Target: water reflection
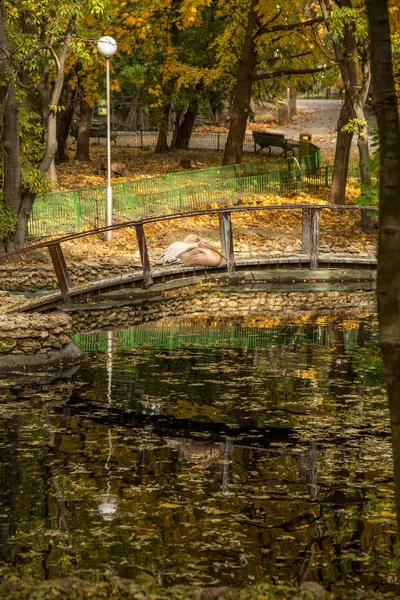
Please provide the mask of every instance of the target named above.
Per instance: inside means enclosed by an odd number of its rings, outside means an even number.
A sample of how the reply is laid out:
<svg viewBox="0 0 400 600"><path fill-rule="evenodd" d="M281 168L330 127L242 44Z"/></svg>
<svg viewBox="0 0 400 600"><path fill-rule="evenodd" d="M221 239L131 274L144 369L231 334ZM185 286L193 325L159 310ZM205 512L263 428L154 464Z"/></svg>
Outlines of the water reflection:
<svg viewBox="0 0 400 600"><path fill-rule="evenodd" d="M390 589L397 563L389 428L375 319L369 316L362 319L284 324L236 324L232 330L227 324L201 320L102 333L78 339L88 352L89 360L68 384L57 382L36 388L11 388L1 392L7 411L1 419L0 557L6 570L44 578L76 575L98 579L111 572L130 578L147 572L163 585L185 583L241 585L263 579L293 581L313 579L328 587L360 585ZM41 410L10 414L10 406L32 396L48 398ZM51 405L62 389L63 401Z"/></svg>

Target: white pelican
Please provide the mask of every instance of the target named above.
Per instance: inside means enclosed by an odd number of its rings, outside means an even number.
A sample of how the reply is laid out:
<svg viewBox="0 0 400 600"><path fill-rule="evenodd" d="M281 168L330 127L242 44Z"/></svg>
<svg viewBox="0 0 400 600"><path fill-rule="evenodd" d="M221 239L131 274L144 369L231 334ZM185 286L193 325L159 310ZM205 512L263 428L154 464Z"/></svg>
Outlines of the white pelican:
<svg viewBox="0 0 400 600"><path fill-rule="evenodd" d="M226 257L214 247L205 240L200 240L195 246L194 248L189 248L180 253L177 257L186 266L212 266L214 267L219 266L223 258L226 259Z"/></svg>
<svg viewBox="0 0 400 600"><path fill-rule="evenodd" d="M194 234L190 234L185 237L184 241L180 241L174 242L168 246L168 247L161 256L156 262L156 264L170 264L180 262L178 255L187 250L195 248L200 241L200 238Z"/></svg>

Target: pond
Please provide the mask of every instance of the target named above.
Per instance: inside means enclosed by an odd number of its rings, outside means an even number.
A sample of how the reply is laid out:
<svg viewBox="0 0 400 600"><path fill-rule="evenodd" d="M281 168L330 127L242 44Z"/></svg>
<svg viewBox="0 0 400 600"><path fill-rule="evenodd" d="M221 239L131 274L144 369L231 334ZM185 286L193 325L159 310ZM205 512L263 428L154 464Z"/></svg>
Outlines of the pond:
<svg viewBox="0 0 400 600"><path fill-rule="evenodd" d="M396 540L390 433L375 315L356 317L274 321L265 317L216 320L208 317L168 320L129 329L75 336L78 344L86 351L88 359L71 378L1 390L0 567L4 571L43 579L76 576L96 581L112 574L128 578L150 574L160 585L185 584L241 586L263 579L276 583L316 580L329 589L352 586L388 590L396 584L400 560Z"/></svg>

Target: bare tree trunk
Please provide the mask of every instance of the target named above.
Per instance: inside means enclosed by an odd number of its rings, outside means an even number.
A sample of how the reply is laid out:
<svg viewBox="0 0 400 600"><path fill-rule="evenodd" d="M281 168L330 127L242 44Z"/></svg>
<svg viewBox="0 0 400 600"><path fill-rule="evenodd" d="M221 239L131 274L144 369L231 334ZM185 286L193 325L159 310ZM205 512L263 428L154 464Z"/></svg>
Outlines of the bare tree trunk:
<svg viewBox="0 0 400 600"><path fill-rule="evenodd" d="M176 147L176 143L178 135L178 132L180 124L182 113L183 112L181 109L177 109L175 112L174 128L172 137L170 145L170 149L172 149Z"/></svg>
<svg viewBox="0 0 400 600"><path fill-rule="evenodd" d="M138 129L142 130L144 131L149 129L149 108L147 104L146 106L144 106L139 109L138 122Z"/></svg>
<svg viewBox="0 0 400 600"><path fill-rule="evenodd" d="M40 170L44 172L49 172L57 150L57 109L63 85L64 77L64 71L65 61L69 51L69 47L72 39L72 32L74 28L76 16L70 22L65 33L63 45L59 57L54 52L52 53L56 66L56 72L55 81L50 95L50 99L47 122L45 129L45 149L44 156L40 165ZM50 172L55 172L55 169Z"/></svg>
<svg viewBox="0 0 400 600"><path fill-rule="evenodd" d="M11 69L11 54L7 36L5 31L4 12L4 3L0 3L0 80L5 83L8 79L7 85L0 85L0 106L2 106L2 148L4 152L4 173L3 192L8 206L14 210L18 219L19 215L22 189L21 182L21 169L20 146L18 112L18 108L15 90L15 86L13 78L8 76ZM15 249L14 237L10 236L6 239L1 239L2 246L5 251L11 251ZM17 222L17 231L20 224Z"/></svg>
<svg viewBox="0 0 400 600"><path fill-rule="evenodd" d="M394 459L395 494L398 530L400 531L400 202L400 128L396 93L394 85L389 20L387 0L365 0L370 27L371 51L371 61L374 91L374 110L378 120L380 147L380 196L377 283L379 325L380 329L380 341L383 358L389 405Z"/></svg>
<svg viewBox="0 0 400 600"><path fill-rule="evenodd" d="M240 164L242 157L243 145L245 137L248 116L250 111L250 106L254 73L256 64L257 54L256 40L255 36L258 24L258 18L255 9L260 0L252 0L248 15L248 19L238 72L236 88L231 114L229 131L222 163L223 165Z"/></svg>
<svg viewBox="0 0 400 600"><path fill-rule="evenodd" d="M57 115L57 151L55 159L56 164L68 162L69 158L68 156L67 141L73 117L75 105L76 93L69 84L63 86L61 101L65 109Z"/></svg>
<svg viewBox="0 0 400 600"><path fill-rule="evenodd" d="M177 129L176 141L175 142L175 147L179 149L188 149L190 140L198 110L199 105L198 100L194 100L189 103L188 108L185 113L182 121L179 125Z"/></svg>
<svg viewBox="0 0 400 600"><path fill-rule="evenodd" d="M92 109L82 97L80 105L80 117L78 129L77 143L75 156L75 160L85 162L90 162L90 134L92 118Z"/></svg>
<svg viewBox="0 0 400 600"><path fill-rule="evenodd" d="M13 78L9 77L8 85L0 85L0 105L2 109L3 130L2 135L2 149L4 152L4 181L3 190L8 203L17 212L19 207L21 192L21 171L20 148L18 113L18 109ZM7 81L8 75L11 68L11 55L7 38L4 26L4 4L0 2L0 77L3 82Z"/></svg>
<svg viewBox="0 0 400 600"><path fill-rule="evenodd" d="M335 150L334 166L333 171L332 180L329 197L329 202L338 205L345 204L345 196L347 179L350 153L353 135L354 133L343 131L343 127L348 123L350 117L348 104L346 99L342 106L337 125L337 138Z"/></svg>
<svg viewBox="0 0 400 600"><path fill-rule="evenodd" d="M130 130L136 130L137 128L137 120L138 122L137 115L138 111L137 100L137 95L133 95L132 98L130 107L128 115L125 123L126 127Z"/></svg>
<svg viewBox="0 0 400 600"><path fill-rule="evenodd" d="M168 143L167 139L168 135L168 131L169 115L171 105L169 104L164 107L160 125L159 126L159 133L155 149L155 153L164 153L169 151Z"/></svg>
<svg viewBox="0 0 400 600"><path fill-rule="evenodd" d="M289 104L289 114L290 118L291 118L297 114L297 89L295 88L289 88L288 98Z"/></svg>

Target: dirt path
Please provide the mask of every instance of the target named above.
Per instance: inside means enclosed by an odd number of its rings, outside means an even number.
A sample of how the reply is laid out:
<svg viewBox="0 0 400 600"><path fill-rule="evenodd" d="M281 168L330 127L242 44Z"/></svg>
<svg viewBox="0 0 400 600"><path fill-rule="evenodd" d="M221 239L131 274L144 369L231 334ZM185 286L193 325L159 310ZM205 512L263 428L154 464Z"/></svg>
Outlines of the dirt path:
<svg viewBox="0 0 400 600"><path fill-rule="evenodd" d="M322 100L324 99L314 100L301 99L297 101L298 111L298 115L294 117L292 121L284 125L278 125L273 131L284 133L288 138L298 139L300 133L311 133L313 142L320 147L328 154L333 154L335 149L336 137L336 127L341 107L341 103L339 99ZM368 108L366 116L368 121L370 133L375 123L374 117ZM353 147L356 151L356 135L353 140Z"/></svg>

